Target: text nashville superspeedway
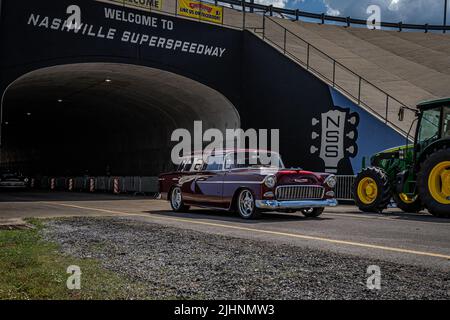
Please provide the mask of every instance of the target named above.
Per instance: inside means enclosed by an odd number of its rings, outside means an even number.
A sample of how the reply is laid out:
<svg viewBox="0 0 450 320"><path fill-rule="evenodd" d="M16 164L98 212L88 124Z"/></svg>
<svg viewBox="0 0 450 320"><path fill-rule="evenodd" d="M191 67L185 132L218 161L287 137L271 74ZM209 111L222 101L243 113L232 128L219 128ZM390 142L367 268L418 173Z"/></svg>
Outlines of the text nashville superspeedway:
<svg viewBox="0 0 450 320"><path fill-rule="evenodd" d="M27 24L36 28L40 28L55 31L69 32L88 37L95 37L101 39L111 40L120 39L121 42L137 45L145 46L167 50L183 52L184 53L200 55L222 58L226 52L226 48L198 43L185 41L166 37L153 36L147 33L138 33L125 30L121 32L114 28L107 28L103 26L96 26L91 24L83 23L74 28L70 28L67 19L55 18L34 13L30 13ZM109 8L105 8L105 18L124 21L125 12ZM149 27L157 28L161 27L158 20L163 20L155 17L139 15L141 17L139 21ZM137 19L133 21L137 23Z"/></svg>

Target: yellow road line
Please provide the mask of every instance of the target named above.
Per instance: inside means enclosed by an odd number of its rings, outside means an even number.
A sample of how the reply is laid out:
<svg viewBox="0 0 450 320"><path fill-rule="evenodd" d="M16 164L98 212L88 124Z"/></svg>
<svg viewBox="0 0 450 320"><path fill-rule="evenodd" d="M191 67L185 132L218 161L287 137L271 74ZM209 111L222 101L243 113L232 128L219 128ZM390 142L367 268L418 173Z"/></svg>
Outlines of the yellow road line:
<svg viewBox="0 0 450 320"><path fill-rule="evenodd" d="M397 220L398 216L384 216L372 214L368 215L364 215L364 213L359 214L357 213L351 214L353 213L346 213L328 212L324 212L323 216L324 215L328 215L333 216L346 217L360 219L381 220L385 220L397 222L414 222L412 223L419 222L435 223L437 224L439 222L427 221L422 221L406 220L402 220L398 219Z"/></svg>
<svg viewBox="0 0 450 320"><path fill-rule="evenodd" d="M429 224L442 225L442 223L440 222L429 220L412 220L404 219L400 216L395 214L389 214L389 213L384 216L378 215L371 213L366 215L363 213L346 213L328 212L324 211L323 216L327 216L345 217L358 219L381 220L403 223L424 223ZM417 214L413 216L419 218L424 217L428 219L433 219L433 217L431 216Z"/></svg>
<svg viewBox="0 0 450 320"><path fill-rule="evenodd" d="M125 216L134 216L150 218L154 218L166 221L182 222L186 223L231 229L266 234L281 236L300 239L317 241L343 245L346 245L381 250L393 252L402 253L439 258L450 260L450 256L442 254L436 253L412 250L386 246L376 245L351 241L339 240L313 236L275 231L250 228L202 221L195 221L188 219L157 216L153 215L152 216L143 214L133 213L103 209L86 207L62 203L46 202L41 202L51 205L94 211Z"/></svg>
<svg viewBox="0 0 450 320"><path fill-rule="evenodd" d="M370 216L366 216L362 214L364 213L359 214L355 213L356 214L346 213L327 212L323 212L325 213L322 215L339 216L348 217L362 219L368 219L387 220L392 220L397 221L394 219L389 217L377 216L376 215Z"/></svg>

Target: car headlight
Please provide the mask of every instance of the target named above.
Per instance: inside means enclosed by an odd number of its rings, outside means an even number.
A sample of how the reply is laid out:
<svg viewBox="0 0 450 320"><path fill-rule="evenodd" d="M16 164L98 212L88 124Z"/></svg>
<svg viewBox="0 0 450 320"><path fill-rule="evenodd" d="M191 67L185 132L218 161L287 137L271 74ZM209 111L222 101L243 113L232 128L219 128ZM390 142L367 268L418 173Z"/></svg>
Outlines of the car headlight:
<svg viewBox="0 0 450 320"><path fill-rule="evenodd" d="M332 175L330 175L325 181L325 183L328 187L333 188L336 186L337 182L336 176Z"/></svg>
<svg viewBox="0 0 450 320"><path fill-rule="evenodd" d="M275 175L270 175L266 177L264 181L265 185L269 188L271 188L275 187L277 180Z"/></svg>

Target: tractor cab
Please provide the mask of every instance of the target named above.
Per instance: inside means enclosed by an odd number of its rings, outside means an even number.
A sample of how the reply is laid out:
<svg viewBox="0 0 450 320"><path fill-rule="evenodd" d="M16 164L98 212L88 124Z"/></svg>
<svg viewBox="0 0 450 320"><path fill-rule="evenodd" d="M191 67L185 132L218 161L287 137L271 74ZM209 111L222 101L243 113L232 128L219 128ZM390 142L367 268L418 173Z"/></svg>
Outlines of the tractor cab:
<svg viewBox="0 0 450 320"><path fill-rule="evenodd" d="M414 144L386 150L372 156L370 166L364 168L357 176L353 190L354 198L357 205L363 212L382 212L393 199L399 208L406 212L418 212L425 208L435 216L444 217L450 217L450 98L424 102L418 105L416 109L409 109L416 112L418 121L415 134ZM404 112L406 108L402 108L399 112L399 121L403 120Z"/></svg>
<svg viewBox="0 0 450 320"><path fill-rule="evenodd" d="M436 100L438 101L425 102L418 105L419 113L419 120L415 146L415 154L420 156L421 153L425 151L428 147L433 146L437 143L443 143L450 138L450 99Z"/></svg>

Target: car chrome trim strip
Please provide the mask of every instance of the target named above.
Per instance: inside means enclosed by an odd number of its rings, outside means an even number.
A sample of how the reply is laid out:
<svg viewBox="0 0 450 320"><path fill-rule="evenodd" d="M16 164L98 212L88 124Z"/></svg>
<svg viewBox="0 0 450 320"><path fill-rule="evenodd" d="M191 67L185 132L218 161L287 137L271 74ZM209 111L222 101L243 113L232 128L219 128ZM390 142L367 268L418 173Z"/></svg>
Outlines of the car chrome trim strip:
<svg viewBox="0 0 450 320"><path fill-rule="evenodd" d="M197 183L202 184L261 184L264 182L262 181L197 181Z"/></svg>
<svg viewBox="0 0 450 320"><path fill-rule="evenodd" d="M288 201L266 200L256 200L256 207L260 209L274 210L287 209L303 209L308 208L331 207L335 207L339 204L336 199L329 199L325 200L315 200L293 201Z"/></svg>

